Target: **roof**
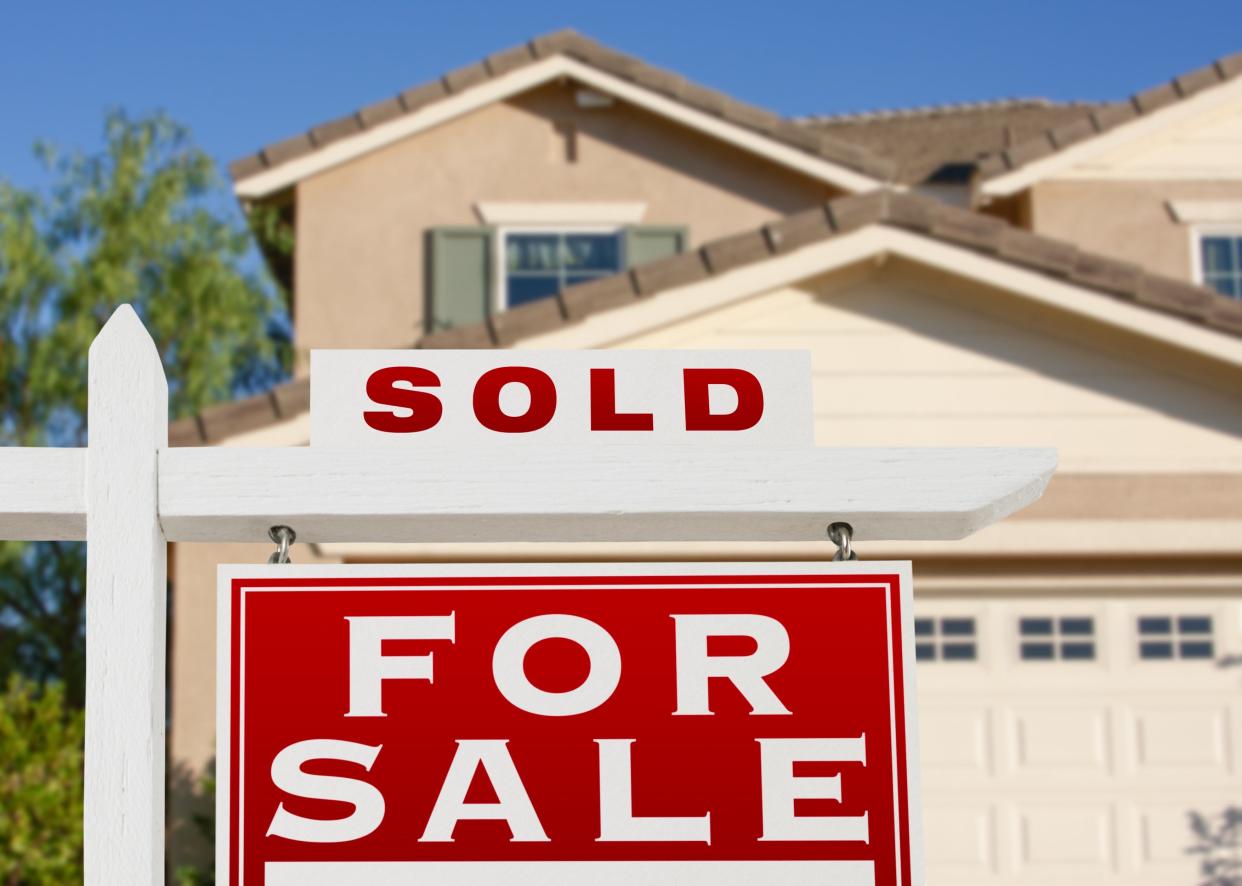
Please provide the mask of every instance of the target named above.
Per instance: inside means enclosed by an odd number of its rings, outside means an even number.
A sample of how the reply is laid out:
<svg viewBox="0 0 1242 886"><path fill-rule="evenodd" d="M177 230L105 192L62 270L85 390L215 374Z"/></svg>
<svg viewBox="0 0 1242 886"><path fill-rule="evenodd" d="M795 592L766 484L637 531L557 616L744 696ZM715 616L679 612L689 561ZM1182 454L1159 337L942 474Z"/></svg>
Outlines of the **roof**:
<svg viewBox="0 0 1242 886"><path fill-rule="evenodd" d="M1068 119L1056 122L1039 132L989 156L978 164L979 179L985 180L997 177L1153 113L1192 97L1206 90L1242 76L1242 52L1238 52L1131 96L1127 101L1095 108L1085 107Z"/></svg>
<svg viewBox="0 0 1242 886"><path fill-rule="evenodd" d="M472 90L554 55L564 56L692 108L840 166L881 181L891 179L892 164L857 146L816 132L780 116L685 79L679 75L607 47L568 28L535 38L526 43L492 54L481 61L450 72L437 79L411 87L403 92L265 147L230 164L229 173L237 182L305 157L334 144L421 111L452 96Z"/></svg>
<svg viewBox="0 0 1242 886"><path fill-rule="evenodd" d="M497 315L485 322L434 333L411 345L426 348L500 348L534 335L555 331L592 315L745 266L876 224L899 228L1063 280L1096 293L1160 311L1242 338L1242 302L1185 282L1145 272L1137 265L1082 251L1073 245L1031 233L991 216L942 204L932 199L883 189L859 195L841 197L750 231L709 242L697 250L633 268L628 272L569 287L553 298L533 302ZM309 407L309 380L304 378L280 386L265 394L213 407L192 418L178 421L170 428L170 445L210 444L305 412Z"/></svg>
<svg viewBox="0 0 1242 886"><path fill-rule="evenodd" d="M1039 98L1026 98L855 113L840 115L807 117L799 121L805 128L855 144L895 163L895 181L905 184L942 183L967 183L973 178L975 164L982 158L1037 137L1048 130L1079 119L1090 113L1111 108L1110 104L1082 102L1059 103Z"/></svg>

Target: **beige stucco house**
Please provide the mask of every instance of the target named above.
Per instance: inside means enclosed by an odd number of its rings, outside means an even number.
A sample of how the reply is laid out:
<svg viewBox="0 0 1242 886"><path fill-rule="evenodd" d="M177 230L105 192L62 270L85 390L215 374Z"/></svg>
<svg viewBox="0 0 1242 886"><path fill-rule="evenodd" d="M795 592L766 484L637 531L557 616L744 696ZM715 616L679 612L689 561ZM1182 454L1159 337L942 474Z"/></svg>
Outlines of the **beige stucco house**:
<svg viewBox="0 0 1242 886"><path fill-rule="evenodd" d="M308 439L306 352L329 347L804 348L812 351L819 445L1045 445L1059 448L1062 467L1041 503L963 542L862 545L862 558L914 557L929 884L1189 884L1196 881L1189 812L1212 814L1242 798L1242 672L1222 666L1242 649L1242 54L1115 104L1008 102L790 122L569 33L558 32L264 149L232 166L239 200L279 208L296 236L292 261L276 263L292 287L298 364L295 379L267 395L215 408L173 428L173 445L304 445ZM199 803L192 786L213 758L215 564L264 560L268 544L176 546L171 563L171 811L174 863L203 851L184 823ZM824 545L319 545L294 549L298 562L683 558L829 558Z"/></svg>

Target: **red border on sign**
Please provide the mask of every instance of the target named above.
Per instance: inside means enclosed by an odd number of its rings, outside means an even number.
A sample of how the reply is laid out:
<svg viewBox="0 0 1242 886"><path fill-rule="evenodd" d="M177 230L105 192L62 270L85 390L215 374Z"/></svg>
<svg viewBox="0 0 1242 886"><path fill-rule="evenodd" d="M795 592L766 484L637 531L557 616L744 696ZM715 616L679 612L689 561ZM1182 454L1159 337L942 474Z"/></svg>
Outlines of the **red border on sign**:
<svg viewBox="0 0 1242 886"><path fill-rule="evenodd" d="M229 884L240 886L241 731L241 680L242 593L246 589L300 588L305 589L343 589L361 585L370 588L415 588L421 586L506 586L522 588L574 585L621 585L682 584L740 586L772 583L818 585L880 585L887 588L890 618L890 685L893 697L894 737L894 783L897 789L897 823L902 883L912 886L909 785L908 781L906 700L905 696L902 623L901 576L895 573L778 573L761 575L687 574L504 576L415 576L407 578L353 576L338 578L233 578L230 585L229 774Z"/></svg>

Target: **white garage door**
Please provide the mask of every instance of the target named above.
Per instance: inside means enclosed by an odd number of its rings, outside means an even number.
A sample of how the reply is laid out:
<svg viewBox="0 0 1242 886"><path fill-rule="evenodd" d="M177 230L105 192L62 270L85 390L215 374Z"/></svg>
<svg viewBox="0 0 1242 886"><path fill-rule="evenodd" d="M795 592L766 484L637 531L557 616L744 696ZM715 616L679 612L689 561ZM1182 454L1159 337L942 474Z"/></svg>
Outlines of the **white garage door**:
<svg viewBox="0 0 1242 886"><path fill-rule="evenodd" d="M924 768L925 832L930 886L969 886L973 884L1151 884L1191 886L1200 882L1189 815L1219 813L1229 804L1241 805L1242 667L1228 667L1228 656L1241 650L1237 598L931 598L916 604L921 742Z"/></svg>

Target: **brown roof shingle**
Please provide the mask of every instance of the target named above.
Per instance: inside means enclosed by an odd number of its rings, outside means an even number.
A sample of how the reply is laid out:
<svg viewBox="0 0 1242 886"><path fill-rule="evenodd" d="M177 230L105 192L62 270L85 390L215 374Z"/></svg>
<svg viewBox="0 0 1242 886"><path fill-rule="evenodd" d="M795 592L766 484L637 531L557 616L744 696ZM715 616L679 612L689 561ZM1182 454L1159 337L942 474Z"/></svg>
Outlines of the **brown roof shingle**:
<svg viewBox="0 0 1242 886"><path fill-rule="evenodd" d="M528 43L492 54L480 62L449 72L439 79L407 89L394 98L387 99L283 141L277 142L230 164L229 173L236 182L315 151L325 145L389 121L551 55L562 54L660 94L882 182L891 180L894 164L874 155L862 146L841 141L828 134L814 132L763 109L739 101L727 95L691 82L683 77L607 47L568 28L532 39Z"/></svg>
<svg viewBox="0 0 1242 886"><path fill-rule="evenodd" d="M1051 128L1070 126L1085 119L1092 111L1111 106L1099 103L1056 103L1041 99L1017 99L835 116L807 117L800 121L805 128L860 146L896 164L895 180L904 184L947 182L968 182L978 161L987 156L1036 137Z"/></svg>

